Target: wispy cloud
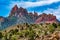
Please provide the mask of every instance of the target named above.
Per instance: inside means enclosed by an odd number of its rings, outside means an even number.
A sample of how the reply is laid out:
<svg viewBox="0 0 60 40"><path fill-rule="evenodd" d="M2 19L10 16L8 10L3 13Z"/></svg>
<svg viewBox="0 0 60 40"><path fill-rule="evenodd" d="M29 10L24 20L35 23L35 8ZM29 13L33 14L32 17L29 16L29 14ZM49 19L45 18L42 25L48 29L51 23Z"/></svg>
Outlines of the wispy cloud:
<svg viewBox="0 0 60 40"><path fill-rule="evenodd" d="M17 4L19 7L21 6L25 8L29 7L33 7L40 6L47 5L57 2L59 2L60 0L39 0L41 1L37 0L36 2L31 2L30 0L26 2L22 1L11 1L11 5L10 3L9 7L12 7Z"/></svg>

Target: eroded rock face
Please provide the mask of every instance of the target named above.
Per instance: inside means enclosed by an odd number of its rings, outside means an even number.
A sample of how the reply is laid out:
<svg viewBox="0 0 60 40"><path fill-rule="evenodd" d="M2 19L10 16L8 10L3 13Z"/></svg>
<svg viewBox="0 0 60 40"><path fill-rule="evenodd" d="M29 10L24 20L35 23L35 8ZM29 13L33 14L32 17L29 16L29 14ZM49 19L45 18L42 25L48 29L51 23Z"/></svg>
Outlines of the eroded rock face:
<svg viewBox="0 0 60 40"><path fill-rule="evenodd" d="M36 12L34 12L34 20L35 22L38 17L38 13Z"/></svg>
<svg viewBox="0 0 60 40"><path fill-rule="evenodd" d="M10 15L8 16L15 16L16 11L17 13L18 7L16 4L12 9Z"/></svg>
<svg viewBox="0 0 60 40"><path fill-rule="evenodd" d="M56 22L56 16L55 16L51 14L46 15L48 14L44 14L40 15L40 17L34 22L39 24L40 23L52 23Z"/></svg>
<svg viewBox="0 0 60 40"><path fill-rule="evenodd" d="M19 9L17 5L15 5L12 9L10 14L9 17L12 16L23 16L21 15L26 16L28 14L27 10L21 7Z"/></svg>
<svg viewBox="0 0 60 40"><path fill-rule="evenodd" d="M20 15L21 17L21 15L25 16L29 14L28 13L27 10L21 7L20 7L18 11L18 12Z"/></svg>

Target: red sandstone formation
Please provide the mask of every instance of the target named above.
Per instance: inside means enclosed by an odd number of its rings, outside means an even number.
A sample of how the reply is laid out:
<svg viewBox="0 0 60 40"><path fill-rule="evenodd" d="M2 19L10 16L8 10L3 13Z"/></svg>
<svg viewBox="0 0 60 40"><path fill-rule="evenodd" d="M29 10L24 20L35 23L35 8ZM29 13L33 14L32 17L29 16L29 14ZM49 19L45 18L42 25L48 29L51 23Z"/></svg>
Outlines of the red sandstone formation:
<svg viewBox="0 0 60 40"><path fill-rule="evenodd" d="M43 15L39 15L41 16L34 22L38 24L41 23L55 23L56 21L56 16L55 16L51 14L46 15L48 14L41 14Z"/></svg>

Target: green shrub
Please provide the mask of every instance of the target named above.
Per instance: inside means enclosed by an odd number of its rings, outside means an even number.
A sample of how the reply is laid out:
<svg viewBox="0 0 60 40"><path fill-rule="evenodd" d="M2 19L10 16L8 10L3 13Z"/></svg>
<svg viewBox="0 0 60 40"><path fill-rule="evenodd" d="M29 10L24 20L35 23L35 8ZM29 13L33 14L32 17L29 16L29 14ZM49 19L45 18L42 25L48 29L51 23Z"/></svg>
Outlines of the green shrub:
<svg viewBox="0 0 60 40"><path fill-rule="evenodd" d="M53 23L52 25L56 28L57 28L57 24Z"/></svg>
<svg viewBox="0 0 60 40"><path fill-rule="evenodd" d="M2 32L0 32L0 38L4 37L3 36Z"/></svg>
<svg viewBox="0 0 60 40"><path fill-rule="evenodd" d="M54 32L55 28L53 25L48 25L48 28L50 29L46 30L52 33Z"/></svg>

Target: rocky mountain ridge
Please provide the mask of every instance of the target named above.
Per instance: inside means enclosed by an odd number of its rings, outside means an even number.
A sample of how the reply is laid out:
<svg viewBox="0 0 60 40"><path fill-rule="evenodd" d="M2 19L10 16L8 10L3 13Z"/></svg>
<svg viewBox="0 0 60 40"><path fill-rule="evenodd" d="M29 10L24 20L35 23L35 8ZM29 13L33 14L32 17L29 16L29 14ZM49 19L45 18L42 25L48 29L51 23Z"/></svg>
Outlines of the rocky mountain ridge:
<svg viewBox="0 0 60 40"><path fill-rule="evenodd" d="M34 13L30 13L32 12L28 13L28 11L26 9L21 7L19 9L17 5L15 5L12 9L8 17L7 18L3 17L0 17L0 31L1 29L5 29L5 28L10 26L13 25L18 24L27 23L32 24L32 23L36 24L45 23L58 23L56 16L55 16L51 14L47 14L45 13L38 15L38 13L34 11Z"/></svg>

